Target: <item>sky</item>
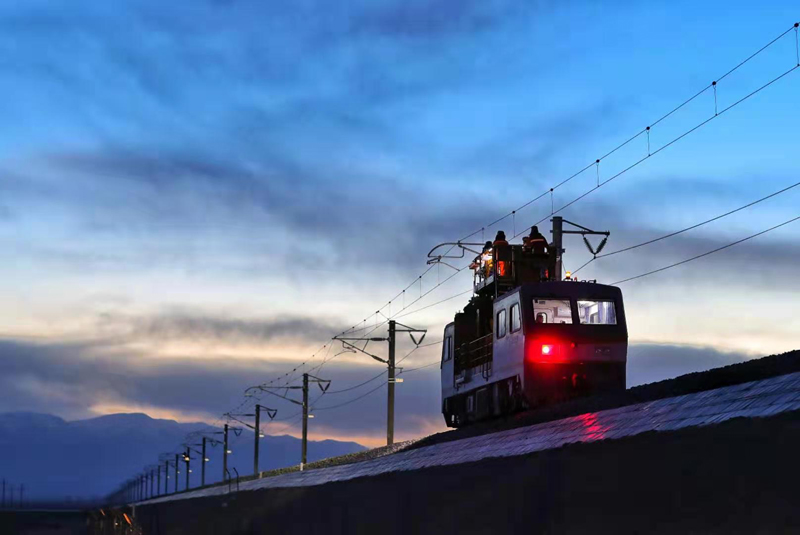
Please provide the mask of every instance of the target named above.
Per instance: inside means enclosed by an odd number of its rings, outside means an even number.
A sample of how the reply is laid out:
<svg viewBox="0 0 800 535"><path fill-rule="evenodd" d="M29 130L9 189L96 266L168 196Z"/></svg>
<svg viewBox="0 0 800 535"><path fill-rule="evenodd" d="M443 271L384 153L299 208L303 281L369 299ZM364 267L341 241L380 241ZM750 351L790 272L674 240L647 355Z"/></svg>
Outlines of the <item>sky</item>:
<svg viewBox="0 0 800 535"><path fill-rule="evenodd" d="M798 182L799 68L731 109L726 108L797 65L796 31L791 31L730 75L721 76L800 20L796 3L776 1L754 8L750 2L546 2L374 0L360 2L195 0L61 3L33 0L0 5L0 249L0 411L37 411L77 419L118 412L145 412L155 417L217 423L221 414L240 405L245 388L266 381L292 385L305 369L332 381L331 392L315 401L310 436L379 445L385 438L384 378L347 390L381 374L382 364L328 342L346 328L375 326L389 316L429 332L425 342L437 342L444 326L467 301L472 275L439 265L426 272L426 253L436 244L466 237L479 242L500 230L513 235L548 215L648 155L647 138L641 135L550 194L549 189L650 125L650 157L559 213L573 222L611 232L608 251L627 247L725 213ZM800 244L799 221L698 261L622 285L630 333L629 384L635 384L797 348ZM610 283L689 258L799 216L800 186L724 219L653 245L591 263L580 276ZM403 336L397 350L408 373L398 389L398 439L407 439L441 430L437 345L417 349ZM264 395L279 413L267 432L299 434L294 404ZM709 90L656 125L656 120L717 79L717 118L658 152L673 139L714 116L714 93ZM592 258L578 238L568 238L564 263L572 270ZM488 224L542 194L546 195L493 226ZM369 349L386 354L377 341Z"/></svg>

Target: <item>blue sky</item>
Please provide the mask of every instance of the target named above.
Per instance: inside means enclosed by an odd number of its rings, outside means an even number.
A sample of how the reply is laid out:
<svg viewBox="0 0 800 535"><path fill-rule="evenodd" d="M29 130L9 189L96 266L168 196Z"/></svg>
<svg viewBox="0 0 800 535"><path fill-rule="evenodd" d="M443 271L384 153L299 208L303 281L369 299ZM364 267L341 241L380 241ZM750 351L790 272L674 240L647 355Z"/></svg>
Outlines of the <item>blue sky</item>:
<svg viewBox="0 0 800 535"><path fill-rule="evenodd" d="M425 252L438 242L457 239L538 195L651 123L791 26L800 16L794 3L707 2L530 3L473 1L265 2L221 1L56 4L37 0L0 6L0 115L0 245L9 259L0 265L0 334L9 345L5 376L15 387L0 397L0 410L38 409L76 418L118 410L140 410L181 419L207 419L236 403L243 388L294 367L336 332L369 316L424 270ZM730 210L797 181L798 75L797 71L563 212L566 218L612 232L609 249L620 248ZM625 285L633 359L675 358L677 370L796 348L797 321L792 305L800 291L794 273L800 254L797 224L696 263ZM691 256L796 216L799 192L793 190L744 212L662 244L590 265L584 275L608 283ZM796 64L794 31L718 84L720 110ZM400 434L413 436L439 427L436 366L404 384L406 408ZM367 399L319 425L320 434L368 440L381 435L382 403ZM114 361L134 383L187 370L176 399L161 396L68 372L95 362L108 375ZM657 148L714 113L710 91L651 130L651 144ZM345 354L325 368L345 386L376 374L379 365ZM436 334L465 300L465 296L408 318ZM600 164L602 180L647 154L641 137ZM485 232L519 230L550 213L547 197ZM592 169L555 192L556 209L596 184ZM469 288L468 276L459 275L418 303L429 304ZM567 245L566 266L572 269L589 258L578 241ZM216 395L203 394L215 372L230 378ZM407 361L422 365L436 359L436 347L414 353ZM421 282L426 290L448 275L433 269ZM38 366L11 366L20 351Z"/></svg>

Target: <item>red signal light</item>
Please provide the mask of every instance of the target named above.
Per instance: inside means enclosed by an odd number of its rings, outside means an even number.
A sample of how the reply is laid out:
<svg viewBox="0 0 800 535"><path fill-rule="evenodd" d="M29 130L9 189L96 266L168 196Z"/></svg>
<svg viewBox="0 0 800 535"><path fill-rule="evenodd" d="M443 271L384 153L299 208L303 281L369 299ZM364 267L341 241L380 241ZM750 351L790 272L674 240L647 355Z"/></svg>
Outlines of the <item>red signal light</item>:
<svg viewBox="0 0 800 535"><path fill-rule="evenodd" d="M546 338L535 340L531 340L526 343L526 360L531 362L543 364L548 363L564 363L573 361L578 357L575 342L565 341L552 337L544 337Z"/></svg>

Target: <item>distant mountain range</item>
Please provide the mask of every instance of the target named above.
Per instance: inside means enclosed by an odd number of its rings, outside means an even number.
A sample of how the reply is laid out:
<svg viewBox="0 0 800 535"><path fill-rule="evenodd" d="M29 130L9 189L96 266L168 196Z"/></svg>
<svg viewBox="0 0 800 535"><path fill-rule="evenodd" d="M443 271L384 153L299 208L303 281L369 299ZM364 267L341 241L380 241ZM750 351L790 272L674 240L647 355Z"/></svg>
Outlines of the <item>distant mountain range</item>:
<svg viewBox="0 0 800 535"><path fill-rule="evenodd" d="M69 422L50 414L15 412L0 414L0 477L17 487L25 484L25 498L33 501L48 500L84 500L103 497L115 489L120 483L142 471L145 466L155 463L161 453L175 451L189 432L206 429L215 430L204 423L180 423L170 420L154 419L144 414L116 414ZM287 435L279 436L266 436L260 440L260 470L266 470L298 464L300 458L301 440ZM245 429L238 438L231 432L229 438L230 445L229 468L235 467L242 476L253 472L253 433ZM308 448L309 462L367 449L357 443L326 440L317 442L310 441ZM207 451L206 484L222 479L222 446L209 447ZM193 488L201 483L199 460L193 462L190 484ZM181 466L180 489L186 484Z"/></svg>

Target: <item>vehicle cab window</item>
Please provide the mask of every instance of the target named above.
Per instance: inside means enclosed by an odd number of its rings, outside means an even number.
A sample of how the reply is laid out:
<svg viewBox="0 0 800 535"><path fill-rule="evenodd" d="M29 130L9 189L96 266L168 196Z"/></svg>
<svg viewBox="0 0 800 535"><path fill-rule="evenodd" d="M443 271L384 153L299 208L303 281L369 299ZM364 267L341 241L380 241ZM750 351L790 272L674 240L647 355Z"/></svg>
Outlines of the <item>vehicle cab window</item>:
<svg viewBox="0 0 800 535"><path fill-rule="evenodd" d="M444 362L448 361L452 358L453 354L452 349L452 336L447 336L444 341L443 348L443 352L442 361Z"/></svg>
<svg viewBox="0 0 800 535"><path fill-rule="evenodd" d="M571 304L569 299L555 298L534 298L533 302L534 316L536 323L559 324L573 324Z"/></svg>
<svg viewBox="0 0 800 535"><path fill-rule="evenodd" d="M507 325L507 319L506 310L502 309L497 313L496 328L496 335L498 339L503 337L506 335Z"/></svg>
<svg viewBox="0 0 800 535"><path fill-rule="evenodd" d="M578 300L578 312L581 324L591 324L616 325L617 323L615 304L612 300Z"/></svg>
<svg viewBox="0 0 800 535"><path fill-rule="evenodd" d="M521 323L520 308L519 303L516 303L511 306L510 310L511 320L511 333L518 331L521 327Z"/></svg>

